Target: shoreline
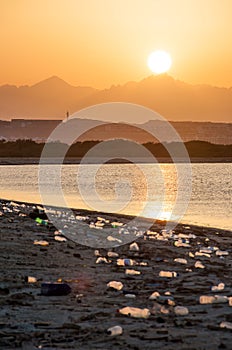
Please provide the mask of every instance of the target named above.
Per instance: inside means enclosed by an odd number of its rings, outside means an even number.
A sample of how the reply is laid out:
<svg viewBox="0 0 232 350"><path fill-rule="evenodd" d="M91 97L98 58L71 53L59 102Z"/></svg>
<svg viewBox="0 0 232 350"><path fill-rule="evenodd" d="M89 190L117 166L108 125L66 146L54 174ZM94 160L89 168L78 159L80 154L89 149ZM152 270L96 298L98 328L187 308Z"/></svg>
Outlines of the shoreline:
<svg viewBox="0 0 232 350"><path fill-rule="evenodd" d="M3 165L38 165L40 162L40 158L33 158L27 157L29 158L13 157L0 157L0 166ZM212 157L213 158L191 158L189 162L193 163L232 163L232 158L225 157L227 158L220 157L216 158ZM46 160L46 164L66 164L71 165L76 164L80 164L83 158L66 158L63 163L63 160L57 159L52 159L50 162ZM114 159L116 160L111 160L104 164L130 164L130 162L125 160L125 161ZM161 158L157 157L157 163L174 163L170 158ZM135 158L133 163L146 164L151 162L147 160ZM102 158L100 162L96 159L91 159L93 160L89 160L88 164L103 164ZM186 160L179 159L178 163L186 163ZM44 159L42 163L45 163Z"/></svg>
<svg viewBox="0 0 232 350"><path fill-rule="evenodd" d="M217 227L204 225L198 225L194 223L187 222L178 222L160 219L138 216L138 219L142 221L151 223L151 225L157 223L162 226L165 226L168 222L176 226L184 226L182 227L188 226L192 229L201 230L199 229L207 230L211 230L229 233L232 235L232 228L231 230L224 228ZM105 216L114 218L119 220L124 219L128 221L137 218L137 216L129 214L117 213L97 211L92 210L83 208L69 208L75 213L79 213L82 215L92 216L90 215L99 216ZM36 207L51 208L57 210L66 210L66 208L58 206L50 205L45 206L41 203L32 202L28 202L11 199L0 198L0 202L7 203L13 202L22 205L26 205L32 207L32 206Z"/></svg>
<svg viewBox="0 0 232 350"><path fill-rule="evenodd" d="M105 350L145 349L147 350L160 349L174 350L179 349L204 350L231 349L231 330L220 326L225 322L232 324L230 300L232 296L232 284L231 280L232 264L231 231L181 224L176 225L175 232L163 231L165 222L159 221L153 223L150 229L141 236L134 238L139 248L133 251L130 247L131 242L113 247L103 248L90 247L68 239L62 241L56 240L55 228L37 222L28 216L38 205L0 199L0 234L1 244L0 265L0 303L1 307L0 338L0 347L6 349L27 349L34 350L40 348L48 350L62 349ZM87 225L87 235L92 232L100 235L101 230L92 229L89 225L98 222L100 213L102 221L109 220L108 226L116 222L122 222L125 227L132 216L103 213L75 209L77 224L76 232L80 234L82 216L88 216ZM45 296L41 294L41 282L66 282L71 288L71 294L60 296ZM149 314L149 318L134 318L129 315L120 314L119 310L126 306L147 309ZM216 294L224 295L225 303L200 304L200 296L207 295L212 296ZM116 336L109 336L105 330L116 325L122 326L123 334ZM117 291L106 286L111 281L122 282L123 288ZM175 306L187 307L188 313L182 316L176 314ZM121 229L111 225L112 237L122 237ZM126 259L133 262L133 266L118 266L118 259ZM219 293L213 292L210 288L224 282L225 288ZM171 271L172 278L159 276L161 271ZM61 209L58 208L65 225L69 223ZM46 240L47 246L36 245L35 241ZM137 271L136 275L128 275L126 270ZM118 257L108 256L108 252L114 252ZM28 276L36 279L29 284ZM149 297L157 291L153 300ZM97 262L99 258L103 259L102 263ZM226 256L218 252L227 252Z"/></svg>

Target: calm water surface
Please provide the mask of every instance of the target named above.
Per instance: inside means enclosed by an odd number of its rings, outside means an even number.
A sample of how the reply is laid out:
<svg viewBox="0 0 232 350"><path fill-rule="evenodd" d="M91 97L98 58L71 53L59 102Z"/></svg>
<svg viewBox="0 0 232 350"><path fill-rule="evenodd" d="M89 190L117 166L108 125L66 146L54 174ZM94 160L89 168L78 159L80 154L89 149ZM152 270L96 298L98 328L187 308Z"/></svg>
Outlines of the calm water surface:
<svg viewBox="0 0 232 350"><path fill-rule="evenodd" d="M184 207L186 184L178 189L176 168L174 164L145 164L137 166L133 164L110 164L102 165L98 170L98 165L63 165L62 170L62 188L67 205L71 207L92 209L96 210L146 216L146 217L179 220L171 214L177 197L177 190L180 192ZM221 228L232 230L232 182L231 178L232 164L217 164L192 164L192 189L190 201L185 215L181 218L181 222ZM10 166L0 166L0 197L7 199L32 202L41 202L41 198L38 183L38 165L12 165ZM55 179L51 174L43 182L49 197L49 204L58 205L56 196ZM52 165L54 175L57 174L57 165Z"/></svg>

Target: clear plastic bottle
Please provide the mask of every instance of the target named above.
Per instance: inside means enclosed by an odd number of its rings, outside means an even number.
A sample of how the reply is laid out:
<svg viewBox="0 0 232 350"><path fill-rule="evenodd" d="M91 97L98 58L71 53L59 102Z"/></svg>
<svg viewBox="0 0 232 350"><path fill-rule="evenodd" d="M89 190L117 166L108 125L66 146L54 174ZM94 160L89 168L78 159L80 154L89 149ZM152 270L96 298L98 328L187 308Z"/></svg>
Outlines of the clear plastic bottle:
<svg viewBox="0 0 232 350"><path fill-rule="evenodd" d="M123 332L123 331L122 327L117 325L118 326L115 326L108 328L107 333L108 334L111 336L121 335Z"/></svg>
<svg viewBox="0 0 232 350"><path fill-rule="evenodd" d="M116 290L122 290L123 286L123 284L121 282L117 281L110 281L107 285L108 288L112 288Z"/></svg>
<svg viewBox="0 0 232 350"><path fill-rule="evenodd" d="M149 309L146 308L142 309L128 306L121 309L119 309L119 313L125 315L136 318L148 318L150 316L150 312Z"/></svg>
<svg viewBox="0 0 232 350"><path fill-rule="evenodd" d="M117 265L120 266L130 266L134 265L134 261L131 259L117 259Z"/></svg>

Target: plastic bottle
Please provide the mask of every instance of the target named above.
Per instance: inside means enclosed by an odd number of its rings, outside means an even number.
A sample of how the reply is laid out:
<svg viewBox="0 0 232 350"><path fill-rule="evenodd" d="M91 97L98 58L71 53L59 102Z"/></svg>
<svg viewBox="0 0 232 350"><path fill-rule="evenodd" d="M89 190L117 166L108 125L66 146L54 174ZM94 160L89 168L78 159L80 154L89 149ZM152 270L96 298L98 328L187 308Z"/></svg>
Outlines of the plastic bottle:
<svg viewBox="0 0 232 350"><path fill-rule="evenodd" d="M48 246L49 244L50 243L44 240L34 240L34 245Z"/></svg>
<svg viewBox="0 0 232 350"><path fill-rule="evenodd" d="M112 222L111 225L114 229L115 228L123 226L124 224L120 222Z"/></svg>
<svg viewBox="0 0 232 350"><path fill-rule="evenodd" d="M35 277L31 276L26 276L25 279L26 282L29 283L36 283L37 281L37 279Z"/></svg>
<svg viewBox="0 0 232 350"><path fill-rule="evenodd" d="M131 259L117 259L117 265L120 266L130 266L134 265L134 261Z"/></svg>
<svg viewBox="0 0 232 350"><path fill-rule="evenodd" d="M123 286L124 285L120 282L116 281L110 281L107 285L108 288L112 288L119 291L120 290L122 290Z"/></svg>
<svg viewBox="0 0 232 350"><path fill-rule="evenodd" d="M221 322L220 324L220 328L223 328L232 329L232 323L230 322Z"/></svg>
<svg viewBox="0 0 232 350"><path fill-rule="evenodd" d="M206 248L201 248L199 252L201 253L210 254L213 252L212 248L208 247Z"/></svg>
<svg viewBox="0 0 232 350"><path fill-rule="evenodd" d="M98 257L96 261L96 264L103 263L109 264L111 261L109 261L104 257Z"/></svg>
<svg viewBox="0 0 232 350"><path fill-rule="evenodd" d="M139 251L139 247L137 243L135 242L131 244L129 248L130 251Z"/></svg>
<svg viewBox="0 0 232 350"><path fill-rule="evenodd" d="M224 283L220 283L216 286L212 286L211 289L211 291L215 292L219 292L224 290L225 286L225 284Z"/></svg>
<svg viewBox="0 0 232 350"><path fill-rule="evenodd" d="M34 220L38 223L38 224L47 226L48 225L48 221L42 219L38 217Z"/></svg>
<svg viewBox="0 0 232 350"><path fill-rule="evenodd" d="M122 327L117 325L117 326L112 327L108 328L107 333L108 335L113 336L120 335L124 332L123 331Z"/></svg>
<svg viewBox="0 0 232 350"><path fill-rule="evenodd" d="M107 240L112 242L116 242L121 243L123 242L119 239L110 235L108 237L107 235Z"/></svg>
<svg viewBox="0 0 232 350"><path fill-rule="evenodd" d="M200 304L205 304L220 303L224 303L228 302L228 297L226 296L217 296L219 295L211 296L207 296L204 295L200 296L199 300Z"/></svg>
<svg viewBox="0 0 232 350"><path fill-rule="evenodd" d="M179 306L175 306L174 309L175 314L179 316L185 316L189 314L189 311L187 307Z"/></svg>
<svg viewBox="0 0 232 350"><path fill-rule="evenodd" d="M152 293L149 298L151 300L156 300L158 296L159 298L160 294L160 293L156 291Z"/></svg>
<svg viewBox="0 0 232 350"><path fill-rule="evenodd" d="M187 260L183 258L175 258L174 261L182 264L187 264Z"/></svg>
<svg viewBox="0 0 232 350"><path fill-rule="evenodd" d="M217 250L216 252L216 256L226 256L230 254L228 253L230 252L226 251Z"/></svg>
<svg viewBox="0 0 232 350"><path fill-rule="evenodd" d="M125 274L128 275L140 275L141 273L142 272L130 269L126 269Z"/></svg>
<svg viewBox="0 0 232 350"><path fill-rule="evenodd" d="M136 295L134 294L128 293L123 295L127 298L131 298L132 299L136 298Z"/></svg>
<svg viewBox="0 0 232 350"><path fill-rule="evenodd" d="M56 234L54 238L56 241L63 242L67 241L68 240L64 237L57 235Z"/></svg>
<svg viewBox="0 0 232 350"><path fill-rule="evenodd" d="M202 256L210 258L212 256L208 253L201 252L197 252L196 251L195 256Z"/></svg>
<svg viewBox="0 0 232 350"><path fill-rule="evenodd" d="M174 244L176 247L187 247L185 248L191 247L189 243L186 243L181 240L182 241L175 241Z"/></svg>
<svg viewBox="0 0 232 350"><path fill-rule="evenodd" d="M170 278L177 277L177 273L174 271L160 271L159 273L159 277L165 277Z"/></svg>
<svg viewBox="0 0 232 350"><path fill-rule="evenodd" d="M196 261L195 266L194 264L195 268L199 268L203 269L206 267L200 262L202 261Z"/></svg>
<svg viewBox="0 0 232 350"><path fill-rule="evenodd" d="M118 310L120 314L126 315L130 317L139 318L148 318L150 316L150 312L149 309L145 308L143 309L132 307L128 307L128 306Z"/></svg>
<svg viewBox="0 0 232 350"><path fill-rule="evenodd" d="M109 251L107 254L107 256L112 258L117 257L120 255L118 253Z"/></svg>

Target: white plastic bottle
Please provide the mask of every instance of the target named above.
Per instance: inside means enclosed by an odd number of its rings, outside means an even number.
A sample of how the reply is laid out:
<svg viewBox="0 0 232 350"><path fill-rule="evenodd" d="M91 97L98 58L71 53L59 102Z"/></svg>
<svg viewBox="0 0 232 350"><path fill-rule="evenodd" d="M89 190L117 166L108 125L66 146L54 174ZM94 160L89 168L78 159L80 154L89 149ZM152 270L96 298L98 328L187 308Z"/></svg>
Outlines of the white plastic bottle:
<svg viewBox="0 0 232 350"><path fill-rule="evenodd" d="M136 318L148 318L150 316L150 312L149 309L145 308L143 309L132 307L128 307L128 306L121 309L119 309L119 313L121 313L121 314Z"/></svg>
<svg viewBox="0 0 232 350"><path fill-rule="evenodd" d="M123 331L122 327L117 325L118 326L115 326L108 328L107 333L108 334L111 336L121 335L123 332Z"/></svg>

